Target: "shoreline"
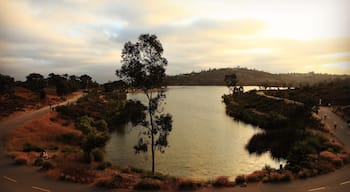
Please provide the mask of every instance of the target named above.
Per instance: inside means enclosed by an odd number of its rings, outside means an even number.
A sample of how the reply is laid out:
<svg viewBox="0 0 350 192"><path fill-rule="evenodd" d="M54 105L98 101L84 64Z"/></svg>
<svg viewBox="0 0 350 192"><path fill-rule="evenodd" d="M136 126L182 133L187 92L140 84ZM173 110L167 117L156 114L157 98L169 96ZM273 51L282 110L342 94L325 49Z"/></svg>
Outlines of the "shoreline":
<svg viewBox="0 0 350 192"><path fill-rule="evenodd" d="M128 169L136 169L134 168L128 167L130 168L125 168L126 173L127 172L131 170ZM209 188L213 186L205 186L205 188L209 187ZM191 181L187 181L185 182L189 182ZM229 184L232 185L232 183ZM197 182L199 181L194 181ZM224 180L226 179L222 179ZM252 180L254 180L253 178ZM227 181L223 181L225 182ZM255 183L254 181L253 183ZM250 182L249 181L249 183L250 183ZM244 184L244 183L243 182L243 184Z"/></svg>

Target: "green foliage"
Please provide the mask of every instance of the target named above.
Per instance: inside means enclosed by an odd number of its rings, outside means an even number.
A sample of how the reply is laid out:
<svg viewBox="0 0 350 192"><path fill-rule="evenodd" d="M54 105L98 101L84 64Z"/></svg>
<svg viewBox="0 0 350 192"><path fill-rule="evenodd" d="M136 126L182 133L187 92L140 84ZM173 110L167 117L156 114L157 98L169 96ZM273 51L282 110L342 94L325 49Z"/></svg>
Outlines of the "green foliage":
<svg viewBox="0 0 350 192"><path fill-rule="evenodd" d="M104 134L95 135L97 134L92 134L84 135L82 139L82 141L81 148L82 148L84 152L84 156L83 160L88 163L90 163L93 157L91 155L92 150L96 148L104 148L107 142L110 138L110 135L107 133L102 133Z"/></svg>
<svg viewBox="0 0 350 192"><path fill-rule="evenodd" d="M163 80L165 76L165 68L164 68L167 64L166 58L162 57L163 52L163 48L161 44L156 35L143 34L139 36L137 43L133 43L129 42L125 43L122 53L122 65L121 69L116 71L116 73L119 77L123 78L131 85L136 88L144 90L161 87L163 84Z"/></svg>
<svg viewBox="0 0 350 192"><path fill-rule="evenodd" d="M96 121L95 120L94 125L98 131L107 131L108 125L106 121L102 119Z"/></svg>
<svg viewBox="0 0 350 192"><path fill-rule="evenodd" d="M77 129L82 131L84 135L85 134L94 134L96 132L96 128L94 126L93 128L94 119L85 115L86 116L83 116L79 119L77 125L76 123L76 127Z"/></svg>

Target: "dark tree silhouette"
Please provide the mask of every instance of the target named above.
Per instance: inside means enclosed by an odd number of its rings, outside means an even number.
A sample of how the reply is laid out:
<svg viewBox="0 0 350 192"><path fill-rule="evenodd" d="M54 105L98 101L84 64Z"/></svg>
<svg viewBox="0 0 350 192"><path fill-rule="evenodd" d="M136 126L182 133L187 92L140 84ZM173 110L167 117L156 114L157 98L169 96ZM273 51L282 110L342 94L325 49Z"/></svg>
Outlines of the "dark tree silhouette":
<svg viewBox="0 0 350 192"><path fill-rule="evenodd" d="M7 94L11 95L12 94L14 85L15 85L14 78L9 76L0 74L0 95L4 95Z"/></svg>
<svg viewBox="0 0 350 192"><path fill-rule="evenodd" d="M89 75L83 74L85 75L80 76L79 78L81 82L82 86L83 89L88 90L91 85L93 84L92 79Z"/></svg>
<svg viewBox="0 0 350 192"><path fill-rule="evenodd" d="M148 104L147 109L149 119L144 119L141 124L147 130L143 132L144 137L140 136L138 144L134 148L136 153L148 151L148 146L151 145L152 163L152 172L154 175L155 169L155 149L157 149L161 152L164 153L164 148L168 146L167 138L172 129L172 116L169 114L161 114L159 109L165 97L162 87L164 84L163 80L165 77L165 67L167 64L167 60L162 56L163 52L163 48L156 35L143 34L139 36L137 43L126 42L122 51L121 69L116 71L116 75L128 83L127 84L135 88L142 90L147 97ZM150 138L151 143L148 142Z"/></svg>
<svg viewBox="0 0 350 192"><path fill-rule="evenodd" d="M45 81L44 77L40 74L36 73L33 73L29 74L26 78L26 82L25 82L28 89L29 89L36 92L37 91L38 91L42 90L45 86Z"/></svg>
<svg viewBox="0 0 350 192"><path fill-rule="evenodd" d="M228 88L233 92L234 92L238 81L237 78L236 74L234 73L233 73L229 75L225 75L225 79L224 80Z"/></svg>
<svg viewBox="0 0 350 192"><path fill-rule="evenodd" d="M46 92L45 94L44 88L46 84L46 82L44 78L41 74L35 73L31 73L26 77L26 81L25 84L27 88L38 94L41 100L45 98L46 96Z"/></svg>

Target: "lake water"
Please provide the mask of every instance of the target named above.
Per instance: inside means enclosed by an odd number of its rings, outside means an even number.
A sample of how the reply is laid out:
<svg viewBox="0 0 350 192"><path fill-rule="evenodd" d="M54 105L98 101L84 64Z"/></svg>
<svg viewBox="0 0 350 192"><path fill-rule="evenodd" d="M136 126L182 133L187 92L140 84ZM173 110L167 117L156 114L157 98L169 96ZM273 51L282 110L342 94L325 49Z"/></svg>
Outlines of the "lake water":
<svg viewBox="0 0 350 192"><path fill-rule="evenodd" d="M263 130L244 123L237 121L225 114L225 106L222 102L221 96L228 92L228 88L223 86L172 86L167 89L164 110L172 114L173 118L173 129L168 138L170 146L166 150L164 154L156 152L156 171L166 174L188 178L209 179L213 179L219 176L229 176L233 179L236 175L249 173L255 170L260 169L266 165L277 168L280 164L271 158L270 154L267 153L260 156L251 155L245 150L245 146L253 135ZM106 147L107 159L112 162L121 165L129 165L149 170L151 169L151 158L150 151L146 154L135 154L133 148L137 141L140 133L140 129L127 125L124 131L114 132L109 143ZM145 99L143 94L129 94L128 99ZM246 91L255 87L245 87Z"/></svg>

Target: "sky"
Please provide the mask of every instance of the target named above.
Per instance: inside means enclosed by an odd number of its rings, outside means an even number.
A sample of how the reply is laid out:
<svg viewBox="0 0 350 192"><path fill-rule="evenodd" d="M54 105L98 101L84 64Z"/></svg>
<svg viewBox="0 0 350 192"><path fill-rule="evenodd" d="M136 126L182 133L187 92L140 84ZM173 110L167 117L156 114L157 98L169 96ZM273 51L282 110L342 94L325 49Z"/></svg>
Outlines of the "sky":
<svg viewBox="0 0 350 192"><path fill-rule="evenodd" d="M100 83L116 79L115 70L120 68L121 53L124 43L128 41L135 42L140 34L148 33L157 35L164 48L164 55L169 61L166 73L171 75L224 67L243 67L275 73L308 72L342 74L350 74L350 0L295 0L291 1L269 0L219 0L215 1L195 0L160 0L156 1L110 0L67 0L57 1L35 0L0 0L0 73L10 75L19 80L25 80L25 76L32 72L38 72L45 76L52 72L59 74L88 74Z"/></svg>

